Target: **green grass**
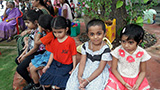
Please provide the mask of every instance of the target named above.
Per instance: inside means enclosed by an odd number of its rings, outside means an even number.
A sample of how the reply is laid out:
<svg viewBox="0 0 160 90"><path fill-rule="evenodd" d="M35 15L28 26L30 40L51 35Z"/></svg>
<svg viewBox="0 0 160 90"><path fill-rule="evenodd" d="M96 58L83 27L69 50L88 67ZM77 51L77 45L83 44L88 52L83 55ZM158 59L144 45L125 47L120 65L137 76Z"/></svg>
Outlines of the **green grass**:
<svg viewBox="0 0 160 90"><path fill-rule="evenodd" d="M15 62L15 58L17 57L17 50L16 48L12 49L10 49L0 48L0 52L2 53L0 56L0 90L13 90L12 87L13 80L14 78L14 74L16 70L16 66L17 66ZM6 42L6 41L3 42L2 43L1 41L0 46L7 46L14 47L12 46L16 47L16 45L15 41L14 41L7 43Z"/></svg>

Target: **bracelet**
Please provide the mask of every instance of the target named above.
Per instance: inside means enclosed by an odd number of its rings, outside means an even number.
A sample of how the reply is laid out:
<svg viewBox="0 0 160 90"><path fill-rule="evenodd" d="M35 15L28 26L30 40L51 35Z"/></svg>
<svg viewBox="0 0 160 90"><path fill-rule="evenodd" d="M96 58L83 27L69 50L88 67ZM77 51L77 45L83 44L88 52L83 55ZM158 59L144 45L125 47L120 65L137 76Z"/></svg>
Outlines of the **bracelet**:
<svg viewBox="0 0 160 90"><path fill-rule="evenodd" d="M41 32L38 32L38 34L43 35Z"/></svg>
<svg viewBox="0 0 160 90"><path fill-rule="evenodd" d="M89 84L90 82L88 79L85 79Z"/></svg>

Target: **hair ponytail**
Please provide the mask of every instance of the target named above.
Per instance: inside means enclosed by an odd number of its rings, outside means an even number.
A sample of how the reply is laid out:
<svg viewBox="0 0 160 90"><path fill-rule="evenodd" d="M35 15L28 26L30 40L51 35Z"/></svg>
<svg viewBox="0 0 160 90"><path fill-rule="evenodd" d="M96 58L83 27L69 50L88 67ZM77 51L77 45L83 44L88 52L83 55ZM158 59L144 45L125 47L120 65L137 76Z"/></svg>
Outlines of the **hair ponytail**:
<svg viewBox="0 0 160 90"><path fill-rule="evenodd" d="M71 21L68 19L66 19L68 29L67 34L70 35L71 33Z"/></svg>

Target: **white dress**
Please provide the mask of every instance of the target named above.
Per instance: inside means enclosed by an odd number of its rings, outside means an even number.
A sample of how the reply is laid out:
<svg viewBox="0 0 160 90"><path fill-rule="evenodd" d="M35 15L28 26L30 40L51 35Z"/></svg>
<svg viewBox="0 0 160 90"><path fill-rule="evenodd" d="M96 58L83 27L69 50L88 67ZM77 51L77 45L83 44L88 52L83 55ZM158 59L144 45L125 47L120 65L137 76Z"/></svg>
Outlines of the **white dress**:
<svg viewBox="0 0 160 90"><path fill-rule="evenodd" d="M107 45L105 45L98 51L93 52L93 51L88 48L88 42L86 42L82 47L82 53L83 55L87 55L87 58L85 67L82 78L88 78L98 67L100 63L100 60L109 61L113 60L112 59L110 52L109 46ZM101 74L89 83L85 88L85 90L104 90L106 84L107 84L109 76L109 70L108 72L109 65L107 64ZM78 72L79 64L78 64L75 69L72 73L68 81L66 86L66 90L80 90L79 87L78 76Z"/></svg>

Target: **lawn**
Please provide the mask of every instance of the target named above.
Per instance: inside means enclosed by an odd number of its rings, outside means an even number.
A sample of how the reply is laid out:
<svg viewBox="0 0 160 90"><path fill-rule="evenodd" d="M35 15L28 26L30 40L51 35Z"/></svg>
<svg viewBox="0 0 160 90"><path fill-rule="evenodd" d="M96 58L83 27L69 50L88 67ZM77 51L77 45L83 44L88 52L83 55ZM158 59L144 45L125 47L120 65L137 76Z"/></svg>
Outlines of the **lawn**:
<svg viewBox="0 0 160 90"><path fill-rule="evenodd" d="M4 42L0 42L0 48L1 46L0 51L1 52L0 59L0 90L12 90L12 86L15 70L16 72L16 66L17 66L15 62L15 59L17 55L16 42L14 39L13 41L9 42L9 43L5 41ZM8 48L3 48L3 47L7 47Z"/></svg>

